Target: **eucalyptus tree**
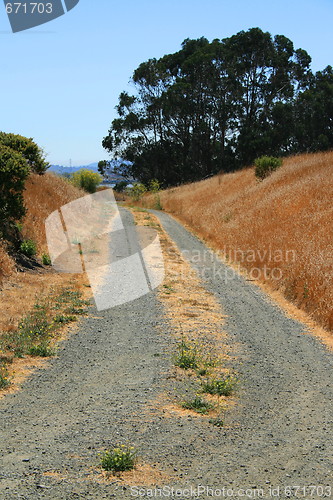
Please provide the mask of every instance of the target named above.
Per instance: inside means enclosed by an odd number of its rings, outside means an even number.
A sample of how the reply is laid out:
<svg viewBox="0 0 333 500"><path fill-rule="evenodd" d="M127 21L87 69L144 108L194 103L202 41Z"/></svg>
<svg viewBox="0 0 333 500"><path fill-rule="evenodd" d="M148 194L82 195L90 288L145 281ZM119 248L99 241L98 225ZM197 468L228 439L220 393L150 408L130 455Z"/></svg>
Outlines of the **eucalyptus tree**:
<svg viewBox="0 0 333 500"><path fill-rule="evenodd" d="M312 74L309 69L311 59L303 49L295 50L292 42L282 35L272 36L258 28L242 31L231 37L210 42L203 37L196 40L186 39L178 52L144 62L133 72L132 82L135 88L133 96L124 91L120 95L117 110L118 116L112 123L108 134L103 141L103 146L114 156L127 160L120 169L123 174L130 175L146 184L154 177L164 186L200 179L222 170L227 171L249 164L258 156L265 154L285 154L295 147L295 117L294 104L299 95L309 88Z"/></svg>

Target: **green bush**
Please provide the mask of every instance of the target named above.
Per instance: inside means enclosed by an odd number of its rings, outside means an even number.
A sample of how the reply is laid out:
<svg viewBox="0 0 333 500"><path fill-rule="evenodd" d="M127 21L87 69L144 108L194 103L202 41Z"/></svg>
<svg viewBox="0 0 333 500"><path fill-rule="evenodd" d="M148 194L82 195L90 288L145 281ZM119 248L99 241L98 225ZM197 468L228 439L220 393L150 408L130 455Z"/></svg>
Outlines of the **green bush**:
<svg viewBox="0 0 333 500"><path fill-rule="evenodd" d="M43 265L50 266L52 262L51 263L51 259L49 255L45 253L43 253L42 256L42 261Z"/></svg>
<svg viewBox="0 0 333 500"><path fill-rule="evenodd" d="M31 171L36 173L40 175L44 174L49 167L50 166L48 162L46 162L44 154L41 148L34 142L32 138L28 138L17 134L0 132L0 145L2 145L10 148L18 153L20 153L26 161Z"/></svg>
<svg viewBox="0 0 333 500"><path fill-rule="evenodd" d="M102 468L108 471L117 472L121 472L131 470L135 467L137 453L134 448L129 446L121 445L121 446L105 452L101 458L101 462Z"/></svg>
<svg viewBox="0 0 333 500"><path fill-rule="evenodd" d="M282 165L282 159L280 158L275 157L271 156L263 156L261 157L256 159L254 163L255 163L255 175L258 179L262 180L269 176L270 174Z"/></svg>
<svg viewBox="0 0 333 500"><path fill-rule="evenodd" d="M145 186L144 185L140 183L137 183L133 185L133 187L127 189L127 193L133 200L134 201L139 201L144 194L145 194L147 190Z"/></svg>
<svg viewBox="0 0 333 500"><path fill-rule="evenodd" d="M160 184L158 180L156 179L151 179L149 183L149 192L156 193L160 190Z"/></svg>
<svg viewBox="0 0 333 500"><path fill-rule="evenodd" d="M14 226L16 221L22 218L25 214L25 209L23 201L23 192L26 180L29 174L29 166L27 162L21 154L0 143L0 233L7 237L10 228Z"/></svg>
<svg viewBox="0 0 333 500"><path fill-rule="evenodd" d="M33 240L29 239L30 240L25 240L21 243L20 248L21 252L25 255L29 257L35 256L37 252L37 249L36 244Z"/></svg>
<svg viewBox="0 0 333 500"><path fill-rule="evenodd" d="M75 186L84 190L91 194L96 192L97 188L104 178L99 174L87 169L83 169L76 172L72 175L71 181Z"/></svg>
<svg viewBox="0 0 333 500"><path fill-rule="evenodd" d="M122 193L126 188L128 184L128 182L126 181L120 181L116 183L113 189L115 189L113 190L119 193Z"/></svg>

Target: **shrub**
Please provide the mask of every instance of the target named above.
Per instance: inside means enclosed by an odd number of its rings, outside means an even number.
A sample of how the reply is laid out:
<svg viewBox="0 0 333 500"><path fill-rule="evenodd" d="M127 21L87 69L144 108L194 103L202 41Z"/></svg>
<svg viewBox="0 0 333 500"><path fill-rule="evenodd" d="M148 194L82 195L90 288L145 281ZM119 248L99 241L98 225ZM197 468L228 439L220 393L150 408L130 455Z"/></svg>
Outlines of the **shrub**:
<svg viewBox="0 0 333 500"><path fill-rule="evenodd" d="M102 182L103 178L100 174L87 169L83 169L76 172L72 175L71 181L75 186L84 190L91 194L96 192L98 185Z"/></svg>
<svg viewBox="0 0 333 500"><path fill-rule="evenodd" d="M105 452L101 459L101 464L103 468L108 471L117 472L121 472L131 470L134 468L136 462L137 454L136 450L133 447L122 445L121 446Z"/></svg>
<svg viewBox="0 0 333 500"><path fill-rule="evenodd" d="M44 154L41 148L34 142L32 138L28 138L20 135L9 133L0 132L0 145L8 147L20 154L25 159L29 166L30 170L40 175L44 174L49 167L50 166L48 162L46 162Z"/></svg>
<svg viewBox="0 0 333 500"><path fill-rule="evenodd" d="M37 249L36 244L33 240L29 239L30 240L25 240L21 243L20 248L21 252L25 255L29 257L35 256L37 252Z"/></svg>
<svg viewBox="0 0 333 500"><path fill-rule="evenodd" d="M157 210L163 210L163 209L160 198L159 194L155 194L155 202L154 209Z"/></svg>
<svg viewBox="0 0 333 500"><path fill-rule="evenodd" d="M255 162L255 175L258 179L262 180L267 177L274 171L282 165L282 159L280 158L275 157L271 156L263 156L261 157L256 159Z"/></svg>
<svg viewBox="0 0 333 500"><path fill-rule="evenodd" d="M143 195L144 194L145 194L147 190L145 186L144 185L140 183L137 183L133 185L133 187L128 189L127 191L129 195L133 200L134 201L139 201Z"/></svg>
<svg viewBox="0 0 333 500"><path fill-rule="evenodd" d="M45 253L43 253L42 256L42 261L43 265L50 266L52 262L51 263L51 259L49 255Z"/></svg>
<svg viewBox="0 0 333 500"><path fill-rule="evenodd" d="M148 192L157 193L160 189L161 187L159 181L157 179L154 179L150 180L148 190L150 191Z"/></svg>
<svg viewBox="0 0 333 500"><path fill-rule="evenodd" d="M122 193L126 188L128 184L128 182L126 181L120 181L116 183L113 189L115 189L113 190L119 193Z"/></svg>
<svg viewBox="0 0 333 500"><path fill-rule="evenodd" d="M22 218L25 214L25 209L23 201L23 192L26 180L29 174L29 166L27 162L21 154L0 143L0 225L0 230L6 238L10 230L14 226L16 221Z"/></svg>

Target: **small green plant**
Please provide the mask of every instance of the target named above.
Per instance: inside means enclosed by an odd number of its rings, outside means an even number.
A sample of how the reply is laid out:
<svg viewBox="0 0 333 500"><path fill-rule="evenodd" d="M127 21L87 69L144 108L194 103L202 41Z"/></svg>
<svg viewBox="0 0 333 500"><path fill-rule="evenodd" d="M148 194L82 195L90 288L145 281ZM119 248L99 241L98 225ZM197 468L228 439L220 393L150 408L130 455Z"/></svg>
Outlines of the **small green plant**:
<svg viewBox="0 0 333 500"><path fill-rule="evenodd" d="M37 251L36 243L33 240L29 239L23 241L20 246L20 249L23 254L29 257L36 255Z"/></svg>
<svg viewBox="0 0 333 500"><path fill-rule="evenodd" d="M55 316L53 321L56 323L65 324L75 321L77 320L76 316L72 315L64 315L63 314Z"/></svg>
<svg viewBox="0 0 333 500"><path fill-rule="evenodd" d="M309 297L309 288L307 283L304 283L303 288L303 297L304 299L308 299Z"/></svg>
<svg viewBox="0 0 333 500"><path fill-rule="evenodd" d="M219 427L219 428L224 426L224 422L222 418L218 416L218 417L213 418L209 420L209 423L215 426L215 427Z"/></svg>
<svg viewBox="0 0 333 500"><path fill-rule="evenodd" d="M135 466L137 458L137 452L134 447L129 446L125 445L120 446L105 452L101 457L101 467L107 471L118 472L122 472L126 471L133 470Z"/></svg>
<svg viewBox="0 0 333 500"><path fill-rule="evenodd" d="M43 265L50 266L51 264L51 259L49 255L45 253L43 253L42 256L42 261Z"/></svg>
<svg viewBox="0 0 333 500"><path fill-rule="evenodd" d="M206 414L211 410L215 408L213 404L208 402L199 396L197 394L196 397L192 400L188 400L183 402L182 405L183 408L197 412L197 413Z"/></svg>
<svg viewBox="0 0 333 500"><path fill-rule="evenodd" d="M262 180L269 176L270 174L282 165L282 159L280 158L275 157L271 156L263 156L261 157L256 159L254 163L255 165L255 175L258 179Z"/></svg>
<svg viewBox="0 0 333 500"><path fill-rule="evenodd" d="M70 308L65 309L65 311L66 315L71 316L77 315L81 315L85 313L85 312L84 308L72 306L68 307Z"/></svg>
<svg viewBox="0 0 333 500"><path fill-rule="evenodd" d="M200 361L200 354L196 345L188 342L183 339L177 347L178 352L175 357L174 362L175 365L185 370L192 369L198 369Z"/></svg>
<svg viewBox="0 0 333 500"><path fill-rule="evenodd" d="M224 378L211 380L208 380L202 384L202 391L209 394L222 396L227 396L231 395L235 387L236 380L233 376L229 375Z"/></svg>
<svg viewBox="0 0 333 500"><path fill-rule="evenodd" d="M8 377L8 372L1 362L0 363L0 390L3 389L7 388L10 384L10 381Z"/></svg>
<svg viewBox="0 0 333 500"><path fill-rule="evenodd" d="M197 375L199 376L203 376L207 375L208 371L207 368L199 368L197 371Z"/></svg>
<svg viewBox="0 0 333 500"><path fill-rule="evenodd" d="M29 351L28 349L28 353L30 356L41 357L50 357L54 355L55 353L54 349L51 348L47 342L42 342L42 343L30 347Z"/></svg>

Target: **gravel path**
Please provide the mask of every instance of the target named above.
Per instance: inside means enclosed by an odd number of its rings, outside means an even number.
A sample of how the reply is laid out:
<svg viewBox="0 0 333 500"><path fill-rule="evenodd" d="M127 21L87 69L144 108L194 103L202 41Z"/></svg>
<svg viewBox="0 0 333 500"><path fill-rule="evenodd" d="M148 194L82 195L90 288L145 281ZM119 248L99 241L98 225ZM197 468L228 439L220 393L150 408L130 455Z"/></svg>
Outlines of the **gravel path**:
<svg viewBox="0 0 333 500"><path fill-rule="evenodd" d="M0 400L0 499L70 499L135 498L137 491L112 481L108 484L99 481L97 453L119 442L129 442L138 448L146 463L155 464L172 478L167 485L177 488L211 487L222 498L258 497L257 489L262 487L265 498L286 498L285 486L300 486L299 498L329 497L329 490L309 489L309 485L332 486L332 355L313 337L303 334L305 327L289 319L255 287L239 277L224 282L225 266L218 260L198 259L198 255L205 256L206 246L165 213L157 213L164 227L179 247L187 253L195 252L195 267L205 276L208 289L214 293L228 316L226 327L232 351L237 356L235 367L241 380L238 406L228 414L226 426L220 429L211 426L201 417L166 416L154 408L154 401L168 388L167 373L174 341L166 321L162 319L162 309L153 292L128 304L100 313L91 308L91 316L83 320L77 333L63 343L59 356L29 378L20 392ZM121 210L124 225L134 225L127 211ZM176 497L188 499L188 491ZM200 498L211 497L207 491Z"/></svg>

